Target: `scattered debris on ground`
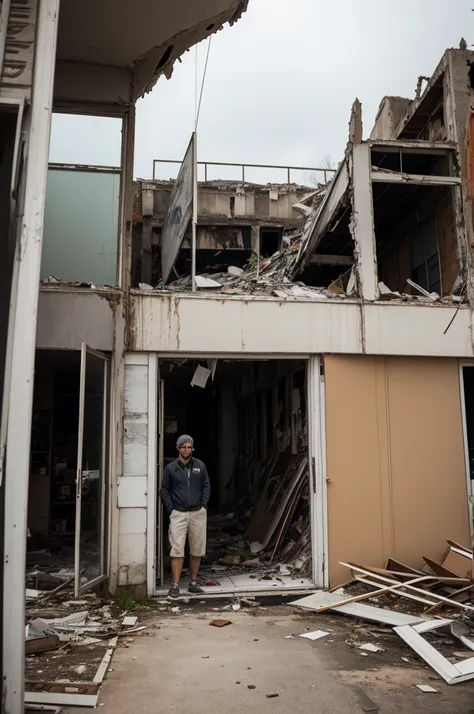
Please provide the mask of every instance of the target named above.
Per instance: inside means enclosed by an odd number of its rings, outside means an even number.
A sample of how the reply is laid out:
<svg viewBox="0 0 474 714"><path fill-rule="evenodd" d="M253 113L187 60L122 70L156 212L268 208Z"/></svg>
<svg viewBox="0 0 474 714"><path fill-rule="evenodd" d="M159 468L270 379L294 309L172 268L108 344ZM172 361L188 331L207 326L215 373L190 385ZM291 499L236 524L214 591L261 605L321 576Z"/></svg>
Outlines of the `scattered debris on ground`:
<svg viewBox="0 0 474 714"><path fill-rule="evenodd" d="M472 579L473 565L473 555L472 551L452 541L448 541L448 546L441 563L425 558L424 570L418 570L392 559L387 562L386 568L362 567L348 563L340 563L350 570L353 579L348 585L333 592L318 591L291 604L319 614L331 611L393 628L392 632L399 636L417 655L429 665L450 685L474 679L474 605L471 600L474 584ZM347 643L364 651L360 654L384 652L384 648L377 642L358 642L361 635L384 633L384 628L365 627L361 625L358 632L348 635ZM461 642L466 649L464 653L452 650L452 646ZM437 613L444 607L450 614L444 618ZM369 605L364 602L372 599L377 602L377 606Z"/></svg>
<svg viewBox="0 0 474 714"><path fill-rule="evenodd" d="M43 571L41 565L28 573L29 579L52 589L36 590L34 596L26 597L25 681L25 701L28 707L49 706L96 706L101 684L107 672L115 649L121 641L126 643L128 635L135 635L147 629L146 625L138 625L138 616L125 613L115 601L106 599L95 593L84 593L77 599L72 598L72 584L68 573L50 575L47 568ZM57 590L56 577L64 577L64 586Z"/></svg>

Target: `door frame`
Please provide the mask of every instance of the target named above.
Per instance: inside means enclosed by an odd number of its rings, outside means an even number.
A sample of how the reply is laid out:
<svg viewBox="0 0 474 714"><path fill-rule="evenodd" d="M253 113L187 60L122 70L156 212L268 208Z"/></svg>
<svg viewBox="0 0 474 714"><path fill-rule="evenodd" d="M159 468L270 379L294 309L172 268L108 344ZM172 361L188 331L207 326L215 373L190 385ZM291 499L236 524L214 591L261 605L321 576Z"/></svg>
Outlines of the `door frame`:
<svg viewBox="0 0 474 714"><path fill-rule="evenodd" d="M162 510L161 503L156 507L162 472L160 450L162 450L165 384L160 387L160 360L166 360L178 356L184 359L233 359L244 362L273 359L289 361L299 359L304 360L306 365L308 443L309 447L310 481L311 542L312 548L312 577L314 585L318 587L327 587L329 582L328 560L327 555L328 543L327 492L326 469L324 376L322 366L322 360L319 355L297 354L274 354L208 353L160 353L148 353L149 366L148 471L147 515L147 591L149 598L156 595L157 560L161 560L160 569L163 563L161 536ZM156 550L157 546L161 548L159 558Z"/></svg>
<svg viewBox="0 0 474 714"><path fill-rule="evenodd" d="M460 396L463 440L465 463L467 500L469 517L469 527L471 543L474 543L474 517L473 488L474 484L471 475L469 457L469 447L467 429L467 419L465 397L464 368L474 368L474 361L463 360L459 360L459 376Z"/></svg>
<svg viewBox="0 0 474 714"><path fill-rule="evenodd" d="M106 502L108 482L108 462L107 458L108 450L108 387L110 358L103 353L93 349L83 342L81 346L79 409L76 480L75 542L75 556L74 565L75 579L74 588L76 597L107 579L107 560L105 551L106 545ZM101 474L100 493L101 497L100 512L100 532L99 537L100 557L99 561L101 574L95 578L81 585L81 566L80 562L81 544L82 485L83 470L82 466L83 452L84 419L85 415L86 362L88 354L95 356L103 361L104 371L104 387L102 413L102 429L101 462L100 466Z"/></svg>

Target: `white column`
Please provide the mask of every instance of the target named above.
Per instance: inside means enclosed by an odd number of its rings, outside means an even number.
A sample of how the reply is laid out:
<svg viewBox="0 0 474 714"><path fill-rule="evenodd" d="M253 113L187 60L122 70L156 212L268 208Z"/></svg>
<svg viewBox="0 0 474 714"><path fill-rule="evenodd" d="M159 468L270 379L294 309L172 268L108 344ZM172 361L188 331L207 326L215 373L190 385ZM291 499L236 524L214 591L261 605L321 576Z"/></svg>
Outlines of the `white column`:
<svg viewBox="0 0 474 714"><path fill-rule="evenodd" d="M314 584L319 587L328 587L329 580L328 551L327 487L326 478L325 421L324 386L324 379L322 371L322 362L320 356L313 355L309 359L307 369L307 397L310 485L309 483L311 524L312 562L312 574Z"/></svg>
<svg viewBox="0 0 474 714"><path fill-rule="evenodd" d="M35 50L34 78L26 173L24 207L20 233L20 245L15 259L19 260L16 305L14 314L11 374L5 480L5 516L3 626L3 701L5 714L21 714L23 709L24 665L24 640L25 568L29 467L37 310L42 243L44 207L47 175L59 5L59 0L41 0L39 6Z"/></svg>
<svg viewBox="0 0 474 714"><path fill-rule="evenodd" d="M370 175L370 146L364 143L353 146L353 206L354 210L352 228L355 241L355 250L362 293L361 297L365 300L370 301L377 299L378 293L377 261L376 254L373 215L372 189Z"/></svg>

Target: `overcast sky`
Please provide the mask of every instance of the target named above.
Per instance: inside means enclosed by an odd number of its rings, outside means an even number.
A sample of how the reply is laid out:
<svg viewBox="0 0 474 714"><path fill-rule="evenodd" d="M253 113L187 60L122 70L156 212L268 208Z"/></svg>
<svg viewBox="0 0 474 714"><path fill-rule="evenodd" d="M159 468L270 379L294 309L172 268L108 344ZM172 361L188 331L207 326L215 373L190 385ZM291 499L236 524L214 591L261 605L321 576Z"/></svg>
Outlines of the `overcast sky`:
<svg viewBox="0 0 474 714"><path fill-rule="evenodd" d="M432 75L446 47L457 47L463 35L470 47L474 41L474 0L283 0L250 0L248 10L232 29L227 25L212 40L198 131L198 160L316 166L326 154L338 163L346 144L351 104L357 96L362 102L365 137L370 133L379 103L384 95L414 96L418 75ZM177 63L171 79L161 78L152 92L137 103L135 175L144 178L152 177L152 158L181 159L193 130L195 94L194 90L195 52L194 47ZM51 160L89 162L92 153L100 157L93 162L106 164L117 162L118 133L109 130L106 119L100 127L94 119L78 128L78 118L56 117L53 125ZM198 46L198 67L201 76L208 45L206 41ZM66 156L72 130L76 136L74 157ZM159 176L167 178L173 175L173 168L167 167ZM262 180L281 180L274 174ZM222 177L239 177L225 173L220 171Z"/></svg>

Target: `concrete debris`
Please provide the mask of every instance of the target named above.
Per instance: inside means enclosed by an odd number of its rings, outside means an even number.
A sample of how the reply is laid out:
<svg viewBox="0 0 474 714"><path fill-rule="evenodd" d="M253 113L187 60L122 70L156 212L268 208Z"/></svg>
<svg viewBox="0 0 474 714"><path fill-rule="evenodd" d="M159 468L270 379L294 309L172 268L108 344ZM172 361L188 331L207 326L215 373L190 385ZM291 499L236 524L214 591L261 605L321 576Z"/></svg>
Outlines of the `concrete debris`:
<svg viewBox="0 0 474 714"><path fill-rule="evenodd" d="M312 641L315 641L329 635L329 632L320 630L317 630L313 632L310 632L299 635L300 638L304 638L308 639Z"/></svg>
<svg viewBox="0 0 474 714"><path fill-rule="evenodd" d="M119 636L146 628L142 627L126 628L131 625L137 625L138 617L121 614L116 603L106 601L96 593L86 593L78 600L70 599L70 593L55 588L57 578L67 578L64 582L67 587L72 588L67 567L53 573L43 572L36 567L26 574L54 588L48 592L55 593L47 600L40 598L26 602L25 654L25 701L28 705L40 701L66 706L71 701L68 697L72 694L76 697L74 703L78 706L96 706L101 684L110 666L111 659ZM60 667L56 660L60 656ZM58 649L58 656L53 651Z"/></svg>
<svg viewBox="0 0 474 714"><path fill-rule="evenodd" d="M429 685L415 685L421 692L428 693L439 693L439 690L437 690L431 686Z"/></svg>
<svg viewBox="0 0 474 714"><path fill-rule="evenodd" d="M381 652L385 651L380 647L371 643L365 643L363 644L357 645L358 649L374 653Z"/></svg>

